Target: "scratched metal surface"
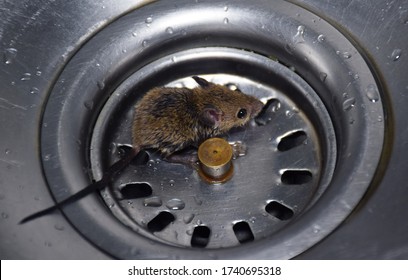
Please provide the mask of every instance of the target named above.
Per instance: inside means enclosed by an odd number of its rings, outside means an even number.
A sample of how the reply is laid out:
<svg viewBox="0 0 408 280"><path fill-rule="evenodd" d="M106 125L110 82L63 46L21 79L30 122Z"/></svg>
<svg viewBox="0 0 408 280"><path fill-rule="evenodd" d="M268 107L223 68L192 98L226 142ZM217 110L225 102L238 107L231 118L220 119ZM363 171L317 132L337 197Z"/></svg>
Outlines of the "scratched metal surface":
<svg viewBox="0 0 408 280"><path fill-rule="evenodd" d="M78 233L62 215L57 213L23 227L17 226L18 221L26 215L53 204L55 195L51 196L43 172L42 159L39 150L41 129L48 125L40 123L47 97L64 66L82 45L95 34L123 15L134 11L142 1L106 1L102 3L93 1L71 1L67 2L45 1L1 1L0 6L0 127L2 132L0 139L0 210L1 214L0 255L2 259L28 259L113 258ZM383 121L390 136L385 143L386 151L373 184L360 205L347 220L321 242L303 254L300 258L408 258L407 240L408 228L406 223L407 203L406 173L408 162L404 152L407 146L408 132L406 128L407 88L406 82L408 33L404 32L408 22L408 9L406 1L352 1L306 0L302 1L290 1L313 12L329 22L349 38L370 63L370 68L378 74L377 81L382 87L381 97L387 101L382 119L375 117L372 122ZM301 10L297 16L297 23L284 28L286 21L279 21L276 26L280 26L293 37L300 31L295 28L300 21L308 27L303 32L307 40L311 35L309 27L315 19L319 23L319 17L310 17ZM225 23L225 3L220 3L221 25L218 30L236 24L232 17ZM245 247L244 253L267 257L267 253L259 254L265 247L263 242L259 246ZM248 19L240 28L241 33L249 23L259 21L259 27L268 27L268 17ZM328 80L343 73L336 73L332 66L342 62L338 59L327 68ZM170 258L172 255L151 247L158 257ZM129 248L130 254L140 257L146 256L134 248ZM229 251L231 257L246 257L238 251ZM314 228L303 238L313 240ZM289 242L284 248L289 252L296 250ZM334 122L339 122L342 109L340 108ZM346 120L358 124L361 120L356 118ZM60 197L68 194L66 190L59 193ZM216 257L213 253L199 256ZM360 139L354 138L356 146L360 143ZM234 11L233 6L229 5L229 13ZM282 51L287 58L293 55ZM179 6L172 7L182 12ZM219 37L217 42L226 42ZM95 202L90 197L86 202ZM259 29L254 28L252 36ZM298 62L305 58L298 56ZM272 38L275 34L267 33ZM288 44L288 51L292 50Z"/></svg>

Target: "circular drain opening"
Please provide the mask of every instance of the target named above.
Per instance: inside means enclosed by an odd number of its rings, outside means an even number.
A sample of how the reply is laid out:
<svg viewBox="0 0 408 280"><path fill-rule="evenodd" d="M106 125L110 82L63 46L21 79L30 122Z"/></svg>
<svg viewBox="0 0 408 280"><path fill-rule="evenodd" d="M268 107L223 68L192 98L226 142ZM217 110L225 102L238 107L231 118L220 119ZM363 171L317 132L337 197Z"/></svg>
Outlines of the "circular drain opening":
<svg viewBox="0 0 408 280"><path fill-rule="evenodd" d="M173 245L187 247L221 248L237 246L242 243L242 223L246 223L247 232L254 241L270 236L302 213L323 192L331 178L336 159L336 146L334 132L329 115L319 97L297 74L276 62L257 54L226 48L205 48L176 53L177 61L173 62L170 57L164 57L142 68L127 79L115 90L101 112L95 126L91 146L91 161L95 178L99 179L103 170L119 159L121 147L131 145L129 126L120 124L131 124L135 103L147 91L146 84L163 76L172 80L164 86L171 87L196 87L195 82L189 75L216 67L221 74L199 73L202 77L212 82L229 86L255 96L266 104L259 116L246 127L232 130L226 136L231 145L242 151L233 161L233 176L226 182L215 185L208 183L192 167L162 161L156 151L147 151L148 160L141 164L129 166L113 181L110 189L103 191L103 196L111 211L129 227L149 237L154 236ZM269 73L267 81L256 81L260 73ZM115 144L108 159L106 151ZM190 74L182 69L195 69ZM205 235L206 243L196 240L203 240ZM145 196L134 196L141 193Z"/></svg>
<svg viewBox="0 0 408 280"><path fill-rule="evenodd" d="M63 208L64 214L81 234L96 246L118 258L288 258L298 255L318 242L336 228L353 210L372 181L382 152L384 129L383 97L369 66L354 46L337 30L319 17L288 2L256 2L248 10L246 1L237 0L228 11L228 22L223 21L226 15L225 6L210 2L186 5L187 9L176 9L165 1L157 2L134 11L106 26L79 49L67 64L51 93L45 109L41 134L41 148L44 170L51 192L58 201L81 189L117 158L122 150L129 149L130 140L119 131L126 131L130 125L133 104L120 101L114 106L114 99L135 101L148 90L159 85L177 85L194 86L191 75L201 75L263 99L270 112L254 122L244 130L235 130L229 134L236 147L243 147L239 141L248 146L235 161L233 179L252 187L251 178L258 178L258 174L238 179L248 162L256 164L265 154L251 148L258 140L265 144L264 138L248 140L257 130L270 132L279 128L272 125L272 120L280 114L304 124L298 127L284 127L272 137L268 147L276 155L284 156L310 145L311 149L306 151L307 166L291 168L271 156L271 167L279 166L279 173L270 173L262 183L278 183L287 193L284 199L269 196L257 199L244 205L258 206L256 220L249 213L224 211L214 214L212 219L229 214L228 230L216 232L220 228L203 219L199 222L194 212L184 215L194 203L205 206L208 201L216 203L209 194L222 190L227 185L211 186L198 186L191 201L175 195L164 197L156 195L157 188L148 172L156 172L164 166L155 153L147 151L119 177L113 188L103 193L104 201L96 194ZM183 165L172 165L172 176L162 184L171 190L195 179L195 171ZM290 77L271 79L275 72L259 71L253 65L257 59L283 67ZM243 203L249 195L257 195L255 187L248 192L232 187L226 190L234 203ZM143 201L142 209L153 209L151 217L145 217L142 210L140 220L126 213L136 201ZM261 236L254 226L265 217L278 226ZM181 221L186 234L170 237L164 233ZM213 55L220 51L232 60L217 57L210 63L204 63L211 55L203 50L213 51ZM106 124L100 121L109 109L114 117L118 111L129 115L113 119L105 118ZM119 134L97 139L104 129L110 130L112 125ZM301 204L289 201L298 199L298 189L309 189ZM217 233L219 240L228 240L227 248L213 242ZM210 19L197 16L197 12L215 14ZM163 71L183 63L185 67L176 68L181 72ZM168 28L175 18L188 19ZM129 81L137 75L141 77L137 83ZM157 69L146 69L157 62ZM146 17L153 17L153 22L145 22ZM275 63L276 58L289 68ZM335 132L329 133L331 122ZM127 95L118 97L119 91Z"/></svg>

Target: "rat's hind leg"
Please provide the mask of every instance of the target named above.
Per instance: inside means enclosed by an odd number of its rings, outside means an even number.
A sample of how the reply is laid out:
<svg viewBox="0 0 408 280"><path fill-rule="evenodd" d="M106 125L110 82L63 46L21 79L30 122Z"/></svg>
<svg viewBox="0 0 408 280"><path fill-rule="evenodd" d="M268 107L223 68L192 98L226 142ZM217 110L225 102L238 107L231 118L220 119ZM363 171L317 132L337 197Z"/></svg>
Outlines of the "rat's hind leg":
<svg viewBox="0 0 408 280"><path fill-rule="evenodd" d="M197 149L192 147L181 150L181 151L171 154L163 157L164 160L171 163L177 163L189 165L196 164L198 161Z"/></svg>

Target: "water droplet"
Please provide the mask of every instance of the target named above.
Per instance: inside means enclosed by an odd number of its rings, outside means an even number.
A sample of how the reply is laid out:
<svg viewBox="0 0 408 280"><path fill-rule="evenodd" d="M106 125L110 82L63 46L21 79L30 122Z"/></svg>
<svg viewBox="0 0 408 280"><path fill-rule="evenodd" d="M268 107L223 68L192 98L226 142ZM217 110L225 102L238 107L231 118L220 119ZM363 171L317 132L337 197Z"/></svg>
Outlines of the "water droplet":
<svg viewBox="0 0 408 280"><path fill-rule="evenodd" d="M299 112L297 108L292 108L292 110L287 110L285 113L285 114L287 118L291 118L296 114Z"/></svg>
<svg viewBox="0 0 408 280"><path fill-rule="evenodd" d="M177 62L177 57L175 56L172 57L172 62Z"/></svg>
<svg viewBox="0 0 408 280"><path fill-rule="evenodd" d="M225 12L227 12L229 8L227 7L229 6L225 6L224 9Z"/></svg>
<svg viewBox="0 0 408 280"><path fill-rule="evenodd" d="M397 61L400 57L402 53L402 50L400 49L394 49L391 55L391 59L394 61Z"/></svg>
<svg viewBox="0 0 408 280"><path fill-rule="evenodd" d="M133 37L137 37L137 33L136 32L132 32L132 35Z"/></svg>
<svg viewBox="0 0 408 280"><path fill-rule="evenodd" d="M172 27L167 27L166 29L166 33L171 34L175 33L174 32L174 31Z"/></svg>
<svg viewBox="0 0 408 280"><path fill-rule="evenodd" d="M274 102L271 108L272 113L273 112L275 112L279 111L280 107L281 109L281 104L278 100L277 102Z"/></svg>
<svg viewBox="0 0 408 280"><path fill-rule="evenodd" d="M229 23L229 19L228 18L224 18L223 22L224 24L228 24Z"/></svg>
<svg viewBox="0 0 408 280"><path fill-rule="evenodd" d="M21 78L21 81L26 81L31 80L31 73L24 73Z"/></svg>
<svg viewBox="0 0 408 280"><path fill-rule="evenodd" d="M9 149L5 149L5 153L6 155L10 154L11 151Z"/></svg>
<svg viewBox="0 0 408 280"><path fill-rule="evenodd" d="M122 53L127 53L127 51L128 50L124 49L123 48Z"/></svg>
<svg viewBox="0 0 408 280"><path fill-rule="evenodd" d="M105 87L105 85L104 81L99 81L98 80L97 85L100 90L103 90Z"/></svg>
<svg viewBox="0 0 408 280"><path fill-rule="evenodd" d="M144 47L146 47L148 45L148 41L147 40L143 40L142 45Z"/></svg>
<svg viewBox="0 0 408 280"><path fill-rule="evenodd" d="M188 224L192 221L195 216L195 215L191 213L186 215L183 217L183 222L186 224Z"/></svg>
<svg viewBox="0 0 408 280"><path fill-rule="evenodd" d="M153 19L150 15L150 17L148 17L145 19L145 23L149 26L153 21Z"/></svg>
<svg viewBox="0 0 408 280"><path fill-rule="evenodd" d="M200 206L201 204L202 206L203 201L197 197L195 195L193 198L196 204Z"/></svg>
<svg viewBox="0 0 408 280"><path fill-rule="evenodd" d="M12 64L17 55L17 49L13 48L6 48L3 54L3 62L6 64Z"/></svg>
<svg viewBox="0 0 408 280"><path fill-rule="evenodd" d="M1 214L2 219L7 219L9 216L7 213L3 212Z"/></svg>
<svg viewBox="0 0 408 280"><path fill-rule="evenodd" d="M42 74L43 73L39 70L36 71L36 76L41 76Z"/></svg>
<svg viewBox="0 0 408 280"><path fill-rule="evenodd" d="M166 203L166 207L171 210L181 210L185 208L185 203L181 200L177 198L175 198L170 200Z"/></svg>
<svg viewBox="0 0 408 280"><path fill-rule="evenodd" d="M297 32L293 39L294 39L295 44L303 43L305 42L304 35L305 27L303 25L299 25L301 26L298 26Z"/></svg>
<svg viewBox="0 0 408 280"><path fill-rule="evenodd" d="M350 118L349 122L351 126L352 125L355 123L355 119L354 118Z"/></svg>
<svg viewBox="0 0 408 280"><path fill-rule="evenodd" d="M294 115L292 111L288 110L285 112L285 115L289 118L290 118Z"/></svg>
<svg viewBox="0 0 408 280"><path fill-rule="evenodd" d="M55 227L54 228L59 231L62 231L66 228L64 226L57 224L53 226Z"/></svg>
<svg viewBox="0 0 408 280"><path fill-rule="evenodd" d="M346 99L343 103L343 110L348 111L355 106L355 98L351 97L353 98L350 98Z"/></svg>
<svg viewBox="0 0 408 280"><path fill-rule="evenodd" d="M319 77L322 82L326 82L325 81L327 77L327 73L323 72L320 72Z"/></svg>
<svg viewBox="0 0 408 280"><path fill-rule="evenodd" d="M383 121L383 117L382 116L378 116L377 120L378 122L382 122Z"/></svg>
<svg viewBox="0 0 408 280"><path fill-rule="evenodd" d="M322 34L320 34L317 39L318 39L319 42L324 42L325 40L325 36Z"/></svg>
<svg viewBox="0 0 408 280"><path fill-rule="evenodd" d="M38 88L34 87L33 86L30 90L30 94L38 94L40 92Z"/></svg>
<svg viewBox="0 0 408 280"><path fill-rule="evenodd" d="M169 180L169 183L170 187L174 187L175 181L173 180Z"/></svg>
<svg viewBox="0 0 408 280"><path fill-rule="evenodd" d="M369 84L366 89L366 95L371 102L377 102L379 99L379 93L377 87L373 84Z"/></svg>
<svg viewBox="0 0 408 280"><path fill-rule="evenodd" d="M45 154L43 158L44 160L45 161L49 161L51 157L51 155L50 154L46 154L46 156Z"/></svg>
<svg viewBox="0 0 408 280"><path fill-rule="evenodd" d="M155 196L154 197L150 197L145 199L143 203L144 206L149 207L160 207L162 205L162 201L159 197Z"/></svg>
<svg viewBox="0 0 408 280"><path fill-rule="evenodd" d="M111 203L107 206L110 208L111 208L115 207L115 203Z"/></svg>
<svg viewBox="0 0 408 280"><path fill-rule="evenodd" d="M343 52L342 56L344 57L342 58L348 59L352 57L352 54L346 51L347 52Z"/></svg>
<svg viewBox="0 0 408 280"><path fill-rule="evenodd" d="M186 234L190 236L193 234L193 231L194 230L190 229L186 231Z"/></svg>
<svg viewBox="0 0 408 280"><path fill-rule="evenodd" d="M93 101L88 101L84 102L84 105L86 109L91 110L93 109L94 103Z"/></svg>

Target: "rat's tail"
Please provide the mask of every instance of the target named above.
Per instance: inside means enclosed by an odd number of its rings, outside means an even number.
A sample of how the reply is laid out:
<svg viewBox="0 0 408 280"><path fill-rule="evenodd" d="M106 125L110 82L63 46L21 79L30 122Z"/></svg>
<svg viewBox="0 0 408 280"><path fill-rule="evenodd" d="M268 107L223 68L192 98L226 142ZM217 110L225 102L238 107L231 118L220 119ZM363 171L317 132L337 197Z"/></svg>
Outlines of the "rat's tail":
<svg viewBox="0 0 408 280"><path fill-rule="evenodd" d="M139 153L140 149L132 149L122 158L115 163L104 172L102 179L89 185L83 189L78 192L59 202L53 206L40 211L28 216L19 222L19 224L23 224L30 221L43 216L49 214L63 206L67 205L80 199L95 191L99 190L107 186L112 178L119 172L127 166L135 157Z"/></svg>

